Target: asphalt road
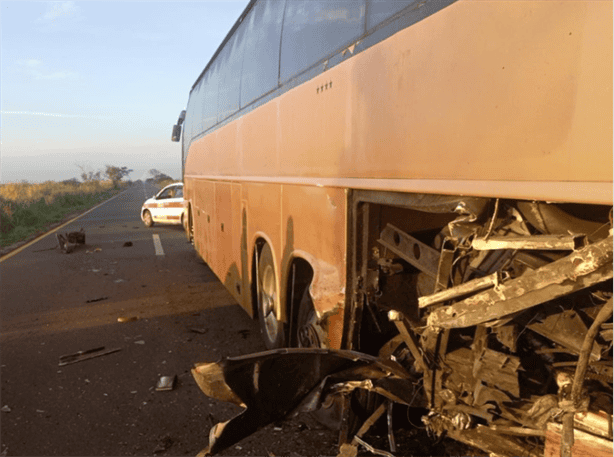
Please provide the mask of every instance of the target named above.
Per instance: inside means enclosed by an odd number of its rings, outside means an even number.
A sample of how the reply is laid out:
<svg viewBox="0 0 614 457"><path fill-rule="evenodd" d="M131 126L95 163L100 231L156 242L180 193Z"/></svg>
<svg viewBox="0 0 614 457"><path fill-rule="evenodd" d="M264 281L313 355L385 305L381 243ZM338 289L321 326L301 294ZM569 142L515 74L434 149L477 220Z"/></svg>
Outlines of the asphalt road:
<svg viewBox="0 0 614 457"><path fill-rule="evenodd" d="M264 350L256 324L240 308L186 241L181 226L144 227L138 214L143 201L158 189L141 181L59 231L63 233L84 228L87 242L68 255L59 251L54 233L43 238L14 255L0 261L0 357L1 407L0 456L194 455L207 445L211 424L233 417L240 409L203 396L189 373L192 364ZM302 418L271 425L221 453L225 455L336 455L336 433ZM60 356L101 347L119 350L106 356L58 367ZM177 375L176 389L164 392L154 390L159 377ZM154 236L159 235L163 252L155 252ZM121 317L137 318L129 322L118 322Z"/></svg>

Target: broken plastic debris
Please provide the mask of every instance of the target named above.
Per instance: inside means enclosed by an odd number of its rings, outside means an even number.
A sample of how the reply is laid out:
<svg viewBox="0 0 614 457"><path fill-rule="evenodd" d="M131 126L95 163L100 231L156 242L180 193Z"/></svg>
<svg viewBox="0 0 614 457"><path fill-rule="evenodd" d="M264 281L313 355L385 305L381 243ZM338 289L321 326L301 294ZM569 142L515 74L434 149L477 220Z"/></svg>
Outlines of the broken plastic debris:
<svg viewBox="0 0 614 457"><path fill-rule="evenodd" d="M96 348L85 351L80 351L76 353L67 355L60 356L59 362L58 366L62 366L98 357L120 351L122 348L118 348L107 350L103 347Z"/></svg>
<svg viewBox="0 0 614 457"><path fill-rule="evenodd" d="M6 413L11 412L11 408L7 405L4 405L0 410L1 411Z"/></svg>
<svg viewBox="0 0 614 457"><path fill-rule="evenodd" d="M174 376L162 376L159 380L156 386L156 391L169 391L174 389L176 381L176 375L172 375Z"/></svg>
<svg viewBox="0 0 614 457"><path fill-rule="evenodd" d="M143 345L145 344L145 341L143 340L138 340L133 343Z"/></svg>

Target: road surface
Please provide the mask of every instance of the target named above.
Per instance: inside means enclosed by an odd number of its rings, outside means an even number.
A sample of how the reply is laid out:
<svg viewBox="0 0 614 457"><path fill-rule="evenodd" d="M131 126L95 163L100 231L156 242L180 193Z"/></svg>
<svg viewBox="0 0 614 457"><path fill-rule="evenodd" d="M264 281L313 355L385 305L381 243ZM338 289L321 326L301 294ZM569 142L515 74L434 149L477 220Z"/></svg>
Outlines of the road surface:
<svg viewBox="0 0 614 457"><path fill-rule="evenodd" d="M211 424L234 417L239 408L204 397L188 372L194 363L219 360L221 356L238 355L264 350L256 324L239 307L185 239L181 226L143 226L139 216L140 206L158 189L147 183L139 182L59 231L63 233L84 228L87 242L68 255L59 251L54 233L43 238L11 257L0 260L0 330L1 430L0 455L53 456L194 455L207 445ZM336 433L300 419L271 425L223 452L223 455L336 455ZM60 356L102 347L119 351L70 365L58 366ZM178 375L176 389L164 393L154 390L159 377ZM155 248L154 239L160 239L161 250ZM118 318L137 318L129 322L119 322Z"/></svg>

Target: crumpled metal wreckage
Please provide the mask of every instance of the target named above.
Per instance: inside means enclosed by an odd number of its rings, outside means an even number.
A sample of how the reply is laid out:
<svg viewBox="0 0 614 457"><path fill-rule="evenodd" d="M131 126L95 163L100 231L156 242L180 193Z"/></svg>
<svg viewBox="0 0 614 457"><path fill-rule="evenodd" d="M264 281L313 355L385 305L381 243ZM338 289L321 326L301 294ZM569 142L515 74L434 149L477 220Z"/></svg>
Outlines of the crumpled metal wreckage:
<svg viewBox="0 0 614 457"><path fill-rule="evenodd" d="M388 223L377 242L395 254L377 262L381 275L405 274L395 263L401 259L411 264L420 273L434 276L435 291L415 297L414 308L374 308L395 327L375 356L348 350L309 348L281 349L196 365L191 372L205 395L244 406L245 410L232 419L212 427L208 447L198 455L215 454L271 423L305 412L323 409L339 400L343 407L340 437L340 456L355 456L359 446L379 455L393 455L368 445L361 437L388 410L388 431L391 452L396 452L390 414L392 403L427 409L422 420L430 434L447 436L496 456L571 457L577 455L612 456L612 291L613 261L612 210L608 226L589 226L576 220L547 205L532 203L496 204L490 223L477 223L477 214L488 206L475 205L450 224L447 233L452 242L442 244L437 258L432 247L423 248L433 255L417 258L394 239L410 241L409 246L417 240ZM356 396L373 395L377 400L361 426L351 419ZM481 274L472 276L470 267L459 271L458 257ZM541 233L537 235L527 230L525 219ZM572 234L564 231L572 222L577 229Z"/></svg>
<svg viewBox="0 0 614 457"><path fill-rule="evenodd" d="M300 413L316 411L337 395L345 395L356 389L364 389L375 392L392 401L409 405L415 397L416 389L410 373L398 363L353 351L309 348L284 348L245 356L224 358L221 362L197 364L191 371L198 385L207 396L238 405L247 409L231 420L217 424L211 429L208 447L198 455L212 455L228 447L269 424Z"/></svg>

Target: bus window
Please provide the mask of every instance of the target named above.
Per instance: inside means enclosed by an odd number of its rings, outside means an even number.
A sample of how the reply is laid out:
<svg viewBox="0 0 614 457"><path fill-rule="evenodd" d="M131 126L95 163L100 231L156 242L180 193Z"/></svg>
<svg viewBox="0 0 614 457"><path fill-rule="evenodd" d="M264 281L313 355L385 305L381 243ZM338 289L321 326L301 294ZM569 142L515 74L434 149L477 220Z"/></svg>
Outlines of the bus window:
<svg viewBox="0 0 614 457"><path fill-rule="evenodd" d="M417 0L398 0L394 1L384 0L368 0L367 19L367 30L368 30L389 18L406 7L417 2Z"/></svg>
<svg viewBox="0 0 614 457"><path fill-rule="evenodd" d="M365 1L347 0L339 1L301 0L289 2L286 8L282 41L280 79L284 82L337 50L345 44L349 44L364 33L365 19Z"/></svg>
<svg viewBox="0 0 614 457"><path fill-rule="evenodd" d="M271 90L277 87L279 71L279 54L281 30L285 1L277 0L259 1L252 9L244 21L246 30L244 36L245 48L242 73L241 94L241 105L245 106Z"/></svg>
<svg viewBox="0 0 614 457"><path fill-rule="evenodd" d="M222 70L220 73L218 95L218 112L217 121L220 122L237 111L239 110L241 69L243 57L244 41L243 39L245 27L240 27L237 31L227 43L217 59Z"/></svg>
<svg viewBox="0 0 614 457"><path fill-rule="evenodd" d="M207 130L217 123L218 101L218 96L220 69L219 59L216 59L204 76L202 82L204 93L200 100L202 112L202 121L203 123L200 132Z"/></svg>

